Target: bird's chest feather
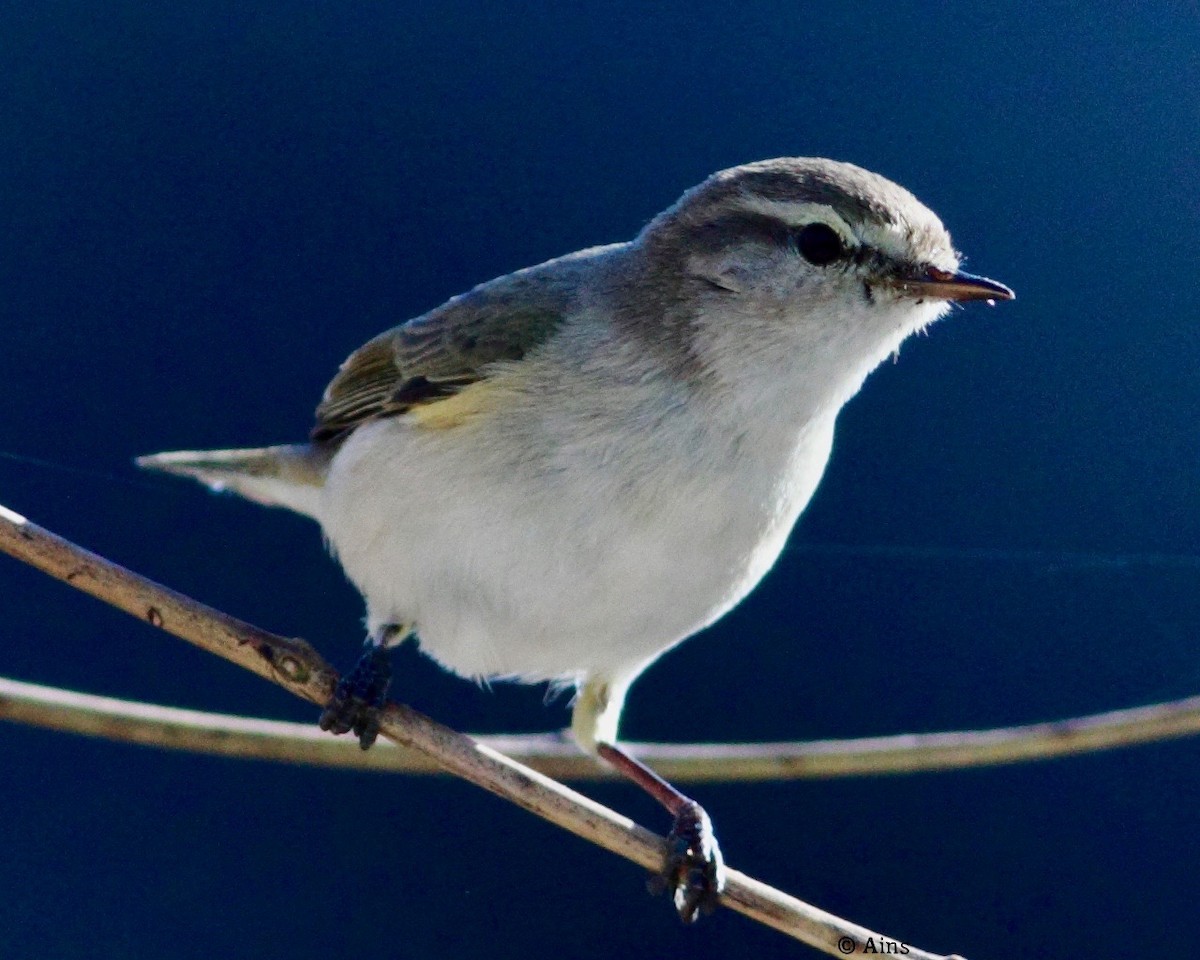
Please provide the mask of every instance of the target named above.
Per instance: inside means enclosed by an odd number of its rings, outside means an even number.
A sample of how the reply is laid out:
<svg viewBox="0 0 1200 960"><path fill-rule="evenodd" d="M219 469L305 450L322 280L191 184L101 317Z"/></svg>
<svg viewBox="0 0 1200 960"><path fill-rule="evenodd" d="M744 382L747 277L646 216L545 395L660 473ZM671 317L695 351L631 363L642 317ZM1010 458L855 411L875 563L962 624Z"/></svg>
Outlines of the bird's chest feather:
<svg viewBox="0 0 1200 960"><path fill-rule="evenodd" d="M772 565L797 518L814 491L828 456L833 423L820 423L797 430L764 433L746 429L731 433L713 430L711 425L684 425L676 431L669 425L647 433L631 464L616 456L575 478L562 500L577 529L587 531L579 541L582 565L589 561L610 584L626 578L629 595L640 593L649 604L682 612L690 632L724 612L744 596Z"/></svg>
<svg viewBox="0 0 1200 960"><path fill-rule="evenodd" d="M415 620L424 647L445 665L463 674L544 677L615 671L645 662L720 616L749 592L776 559L796 518L815 489L829 452L833 420L719 428L700 410L647 387L611 399L603 413L563 396L554 405L522 410L520 400L504 405L505 414L452 430L428 430L400 420L372 424L351 438L334 466L326 492L325 529L347 572L367 597L372 621Z"/></svg>

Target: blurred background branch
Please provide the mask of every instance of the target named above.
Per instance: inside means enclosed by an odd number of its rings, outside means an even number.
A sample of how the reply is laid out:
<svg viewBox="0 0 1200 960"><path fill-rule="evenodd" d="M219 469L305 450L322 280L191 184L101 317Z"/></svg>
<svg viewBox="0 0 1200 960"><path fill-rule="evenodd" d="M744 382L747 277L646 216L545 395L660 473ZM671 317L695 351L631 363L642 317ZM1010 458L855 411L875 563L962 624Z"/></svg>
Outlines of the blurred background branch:
<svg viewBox="0 0 1200 960"><path fill-rule="evenodd" d="M1179 700L1058 721L993 729L803 742L677 744L628 742L627 747L671 780L698 782L778 780L892 774L1005 764L1090 752L1192 735L1200 731L1200 695ZM330 737L315 725L227 715L103 697L0 677L0 719L58 730L171 749L311 765L421 774L446 773L435 760L419 751L388 742L364 753L352 739ZM593 780L616 776L584 754L564 735L548 734L473 736L479 742L554 779Z"/></svg>

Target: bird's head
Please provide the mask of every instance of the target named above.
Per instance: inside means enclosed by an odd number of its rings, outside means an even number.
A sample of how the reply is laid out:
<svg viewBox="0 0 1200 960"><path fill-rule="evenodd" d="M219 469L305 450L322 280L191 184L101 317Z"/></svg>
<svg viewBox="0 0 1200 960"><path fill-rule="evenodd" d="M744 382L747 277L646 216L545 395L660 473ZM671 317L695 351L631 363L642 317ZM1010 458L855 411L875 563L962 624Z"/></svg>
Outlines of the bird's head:
<svg viewBox="0 0 1200 960"><path fill-rule="evenodd" d="M776 357L784 364L823 365L813 375L829 381L829 366L844 367L856 390L863 377L909 335L946 313L955 301L1013 299L1013 292L1002 284L960 271L960 258L939 218L905 189L880 176L850 164L815 158L780 158L740 166L714 174L649 223L637 241L652 269L685 308L690 351L709 361L713 354Z"/></svg>

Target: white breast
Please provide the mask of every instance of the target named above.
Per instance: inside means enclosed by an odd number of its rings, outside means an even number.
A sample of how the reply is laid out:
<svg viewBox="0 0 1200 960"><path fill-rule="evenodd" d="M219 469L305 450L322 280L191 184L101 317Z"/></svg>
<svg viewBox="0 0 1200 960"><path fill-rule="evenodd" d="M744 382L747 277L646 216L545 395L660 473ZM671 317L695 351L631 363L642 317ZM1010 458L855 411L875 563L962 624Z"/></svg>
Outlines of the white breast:
<svg viewBox="0 0 1200 960"><path fill-rule="evenodd" d="M423 648L446 667L467 677L514 676L531 679L631 675L676 643L719 617L748 593L772 565L819 480L830 450L835 410L797 422L789 413L750 422L732 420L611 339L585 344L569 340L501 378L494 410L451 429L425 429L402 417L368 425L351 436L332 464L321 509L322 525L349 576L366 596L370 624L414 622Z"/></svg>

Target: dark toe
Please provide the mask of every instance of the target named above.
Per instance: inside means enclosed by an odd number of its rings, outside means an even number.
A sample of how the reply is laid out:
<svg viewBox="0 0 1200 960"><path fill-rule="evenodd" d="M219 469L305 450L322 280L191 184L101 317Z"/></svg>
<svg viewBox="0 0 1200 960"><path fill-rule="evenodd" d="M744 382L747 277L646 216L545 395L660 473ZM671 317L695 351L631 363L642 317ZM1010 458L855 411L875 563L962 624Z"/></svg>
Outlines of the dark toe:
<svg viewBox="0 0 1200 960"><path fill-rule="evenodd" d="M348 732L351 728L352 722L346 709L347 704L331 702L322 712L319 719L319 725L322 730L338 735Z"/></svg>
<svg viewBox="0 0 1200 960"><path fill-rule="evenodd" d="M358 740L361 749L366 750L370 748L377 738L380 731L381 708L364 706L355 719L352 730Z"/></svg>
<svg viewBox="0 0 1200 960"><path fill-rule="evenodd" d="M678 914L685 923L692 923L700 916L712 913L716 908L725 883L724 861L707 814L697 803L689 802L678 814L668 839L670 846L666 865L662 875L652 879L651 892L670 891Z"/></svg>
<svg viewBox="0 0 1200 960"><path fill-rule="evenodd" d="M375 741L380 730L380 715L391 679L390 661L386 650L370 643L352 670L340 680L331 699L320 716L319 724L322 729L337 735L354 732L362 749L368 749Z"/></svg>

